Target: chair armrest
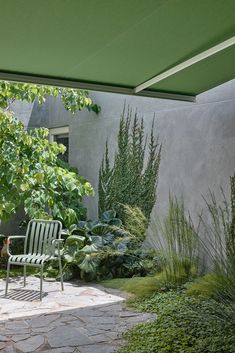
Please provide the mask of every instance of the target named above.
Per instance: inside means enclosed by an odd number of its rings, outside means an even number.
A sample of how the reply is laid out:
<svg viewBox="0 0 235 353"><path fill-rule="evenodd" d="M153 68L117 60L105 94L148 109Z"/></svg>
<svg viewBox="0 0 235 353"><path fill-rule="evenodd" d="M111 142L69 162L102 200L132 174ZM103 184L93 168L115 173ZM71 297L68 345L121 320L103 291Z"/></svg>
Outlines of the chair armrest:
<svg viewBox="0 0 235 353"><path fill-rule="evenodd" d="M52 242L53 255L55 255L56 246L57 248L59 257L60 255L61 244L63 244L64 240L62 239L54 239Z"/></svg>
<svg viewBox="0 0 235 353"><path fill-rule="evenodd" d="M12 256L11 255L9 248L10 240L15 239L13 240L21 239L25 239L25 236L23 235L13 235L15 236L11 236L7 237L7 252L8 256Z"/></svg>

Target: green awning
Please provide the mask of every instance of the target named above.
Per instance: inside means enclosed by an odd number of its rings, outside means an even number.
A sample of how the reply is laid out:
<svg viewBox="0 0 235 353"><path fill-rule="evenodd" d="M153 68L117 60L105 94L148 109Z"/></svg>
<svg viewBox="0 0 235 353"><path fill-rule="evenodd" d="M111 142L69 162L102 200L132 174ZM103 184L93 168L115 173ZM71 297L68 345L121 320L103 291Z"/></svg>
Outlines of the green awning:
<svg viewBox="0 0 235 353"><path fill-rule="evenodd" d="M235 0L39 0L0 0L0 21L1 25L0 38L1 47L0 58L0 78L5 79L58 85L121 93L186 100L193 100L196 95L235 77ZM175 70L180 63L179 71Z"/></svg>

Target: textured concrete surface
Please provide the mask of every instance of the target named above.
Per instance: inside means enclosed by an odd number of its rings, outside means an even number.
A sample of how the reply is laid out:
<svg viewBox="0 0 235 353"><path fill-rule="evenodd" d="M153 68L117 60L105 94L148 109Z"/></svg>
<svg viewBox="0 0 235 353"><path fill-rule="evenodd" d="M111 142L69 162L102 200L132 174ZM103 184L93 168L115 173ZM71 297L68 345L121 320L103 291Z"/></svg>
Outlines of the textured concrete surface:
<svg viewBox="0 0 235 353"><path fill-rule="evenodd" d="M74 352L87 353L110 353L116 350L120 345L124 343L121 337L121 333L141 322L147 322L155 319L155 315L135 312L126 309L123 301L123 297L111 294L102 288L95 286L83 286L77 283L65 283L65 290L63 294L59 290L59 284L54 282L46 283L44 290L45 295L41 304L35 296L36 289L38 285L38 279L30 277L27 289L21 289L22 279L16 282L12 282L7 300L3 296L4 281L0 280L0 352L9 353L30 353L34 352L55 353L70 353ZM24 295L25 290L28 294Z"/></svg>

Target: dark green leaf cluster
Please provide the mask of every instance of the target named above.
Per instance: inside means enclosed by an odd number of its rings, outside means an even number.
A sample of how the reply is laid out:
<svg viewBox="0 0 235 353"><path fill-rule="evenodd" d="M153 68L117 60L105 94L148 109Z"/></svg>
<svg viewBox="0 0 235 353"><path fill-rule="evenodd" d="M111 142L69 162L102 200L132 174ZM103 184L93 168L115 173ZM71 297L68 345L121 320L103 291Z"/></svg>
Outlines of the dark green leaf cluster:
<svg viewBox="0 0 235 353"><path fill-rule="evenodd" d="M128 108L127 113L124 108L119 127L118 140L118 150L115 156L113 167L110 165L108 143L106 143L106 149L99 172L99 214L108 209L115 209L118 213L119 217L125 222L125 216L122 208L122 204L128 205L132 207L138 207L144 214L148 221L153 207L156 201L156 190L157 186L159 169L161 150L161 145L159 145L158 138L154 138L154 122L153 122L150 137L148 145L144 132L144 126L143 119L139 119L138 114L134 113L134 117L132 120L132 111ZM146 150L148 146L148 154Z"/></svg>
<svg viewBox="0 0 235 353"><path fill-rule="evenodd" d="M66 262L65 271L70 270L71 266L77 268L76 275L84 279L89 280L118 277L130 277L134 275L145 275L154 271L154 256L153 252L141 250L140 245L140 240L123 228L121 220L116 217L116 212L112 210L103 213L98 221L84 221L70 227L68 236L65 243L64 252L64 258Z"/></svg>
<svg viewBox="0 0 235 353"><path fill-rule="evenodd" d="M16 100L21 101L33 102L37 98L39 103L42 104L48 96L53 96L55 97L60 96L64 106L66 110L70 111L72 113L85 108L98 114L101 108L96 104L92 100L89 96L89 92L85 90L76 89L72 88L64 88L52 86L41 85L25 83L20 83L4 81L0 81L0 108L7 109L11 103L12 103Z"/></svg>
<svg viewBox="0 0 235 353"><path fill-rule="evenodd" d="M154 322L140 325L125 334L125 338L128 340L127 346L119 351L119 353L173 353L189 352L194 353L234 353L235 341L235 317L231 315L230 308L211 300L201 300L197 298L190 298L183 294L178 292L172 292L157 294L149 298L136 300L132 305L138 310L153 312L157 314L157 318Z"/></svg>

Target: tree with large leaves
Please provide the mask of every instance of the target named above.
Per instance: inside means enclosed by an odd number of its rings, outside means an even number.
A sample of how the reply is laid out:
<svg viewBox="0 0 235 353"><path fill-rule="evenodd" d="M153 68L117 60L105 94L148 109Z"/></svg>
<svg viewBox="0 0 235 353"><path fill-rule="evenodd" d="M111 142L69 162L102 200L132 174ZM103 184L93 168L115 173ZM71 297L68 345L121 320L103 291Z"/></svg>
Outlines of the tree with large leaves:
<svg viewBox="0 0 235 353"><path fill-rule="evenodd" d="M85 178L81 177L75 172L69 170L62 167L58 164L57 156L65 150L65 147L56 143L49 143L47 136L49 132L46 128L42 128L26 131L23 124L14 117L11 113L0 111L0 220L7 220L14 214L21 205L24 205L25 212L31 218L52 218L61 220L66 227L79 219L78 203L82 201L83 196L93 195L93 190L90 184ZM71 205L77 205L73 208Z"/></svg>

